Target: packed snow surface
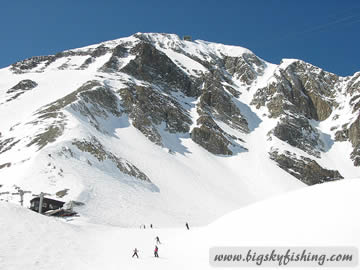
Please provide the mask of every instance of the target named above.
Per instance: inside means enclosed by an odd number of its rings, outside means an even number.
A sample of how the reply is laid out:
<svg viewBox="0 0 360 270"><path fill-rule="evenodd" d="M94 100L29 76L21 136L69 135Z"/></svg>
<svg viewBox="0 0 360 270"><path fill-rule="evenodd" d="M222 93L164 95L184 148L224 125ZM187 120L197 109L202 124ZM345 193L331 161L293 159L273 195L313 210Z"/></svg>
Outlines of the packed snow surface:
<svg viewBox="0 0 360 270"><path fill-rule="evenodd" d="M190 222L190 230L185 230L185 225L175 228L164 228L155 223L151 230L148 223L146 229L134 228L122 228L107 225L94 225L81 218L66 221L61 219L46 217L10 203L0 202L0 269L9 270L41 270L116 269L214 269L209 264L209 248L216 246L353 246L360 247L360 215L358 209L360 202L358 191L360 187L360 179L346 179L346 181L340 181L318 185L292 192L242 208L226 215L206 227L193 227ZM159 258L154 258L153 253L156 235L160 238L159 251ZM130 257L136 247L139 251L139 259Z"/></svg>

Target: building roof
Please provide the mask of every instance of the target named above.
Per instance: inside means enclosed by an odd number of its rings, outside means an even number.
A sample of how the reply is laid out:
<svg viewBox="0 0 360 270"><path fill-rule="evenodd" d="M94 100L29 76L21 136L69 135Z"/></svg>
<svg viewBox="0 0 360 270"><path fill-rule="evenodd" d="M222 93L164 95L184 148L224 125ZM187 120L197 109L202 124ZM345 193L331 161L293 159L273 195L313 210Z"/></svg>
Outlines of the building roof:
<svg viewBox="0 0 360 270"><path fill-rule="evenodd" d="M56 199L52 199L44 197L43 200L45 202L51 203L64 205L65 203L66 202L55 200ZM36 197L29 201L31 202L40 200L40 199L39 195L38 197Z"/></svg>

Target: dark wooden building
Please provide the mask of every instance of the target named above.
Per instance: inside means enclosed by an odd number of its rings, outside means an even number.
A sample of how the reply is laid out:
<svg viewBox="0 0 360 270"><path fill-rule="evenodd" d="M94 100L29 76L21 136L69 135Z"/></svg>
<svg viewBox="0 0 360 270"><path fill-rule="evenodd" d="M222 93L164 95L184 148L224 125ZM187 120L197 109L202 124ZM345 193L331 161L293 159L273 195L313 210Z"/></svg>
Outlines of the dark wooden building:
<svg viewBox="0 0 360 270"><path fill-rule="evenodd" d="M44 213L51 210L61 209L65 203L65 202L60 201L52 199L46 198L44 196L42 206L42 211L40 212ZM39 212L40 197L35 197L30 201L31 205L30 204L30 209L34 211Z"/></svg>

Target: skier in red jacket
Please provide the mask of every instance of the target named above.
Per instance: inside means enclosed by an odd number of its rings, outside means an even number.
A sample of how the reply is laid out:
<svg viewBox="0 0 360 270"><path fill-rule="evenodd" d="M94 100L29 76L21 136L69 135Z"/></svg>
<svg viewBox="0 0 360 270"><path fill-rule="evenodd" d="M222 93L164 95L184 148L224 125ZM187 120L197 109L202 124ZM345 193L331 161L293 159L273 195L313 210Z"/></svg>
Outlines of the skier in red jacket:
<svg viewBox="0 0 360 270"><path fill-rule="evenodd" d="M154 256L157 257L159 257L158 252L158 248L155 244Z"/></svg>

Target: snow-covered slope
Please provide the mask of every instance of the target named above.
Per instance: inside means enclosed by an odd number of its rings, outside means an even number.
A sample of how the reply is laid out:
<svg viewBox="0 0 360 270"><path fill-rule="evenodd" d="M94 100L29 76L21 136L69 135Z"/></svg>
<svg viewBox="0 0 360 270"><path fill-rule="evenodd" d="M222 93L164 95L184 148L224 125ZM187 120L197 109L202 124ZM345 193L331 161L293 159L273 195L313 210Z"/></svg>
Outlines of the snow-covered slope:
<svg viewBox="0 0 360 270"><path fill-rule="evenodd" d="M30 58L0 70L0 192L13 192L20 188L33 192L25 194L25 207L34 194L46 192L65 201L74 200L86 203L77 209L82 218L94 223L137 227L141 224L152 223L163 226L174 226L189 221L195 225L203 225L230 211L257 201L311 184L333 181L345 177L359 177L358 161L360 157L359 122L359 73L345 79L298 60L284 60L279 66L269 63L259 58L247 49L202 41L184 41L171 34L146 34L138 33L132 36L59 53L55 55ZM0 200L18 201L18 195L2 194Z"/></svg>
<svg viewBox="0 0 360 270"><path fill-rule="evenodd" d="M158 227L153 229L123 228L101 225L93 225L76 221L71 222L42 216L9 203L0 202L0 232L0 242L5 244L0 245L0 268L8 270L23 269L53 269L113 269L213 269L209 264L209 248L216 246L322 246L360 246L360 215L358 209L360 198L358 194L360 179L346 179L346 181L339 181L314 186L254 204L226 215L208 226L201 228L193 228L191 223L189 232L185 227L171 229ZM160 237L159 259L153 257L156 235ZM131 258L133 248L139 249L140 259ZM331 269L345 269L341 267ZM297 269L310 269L300 267Z"/></svg>

